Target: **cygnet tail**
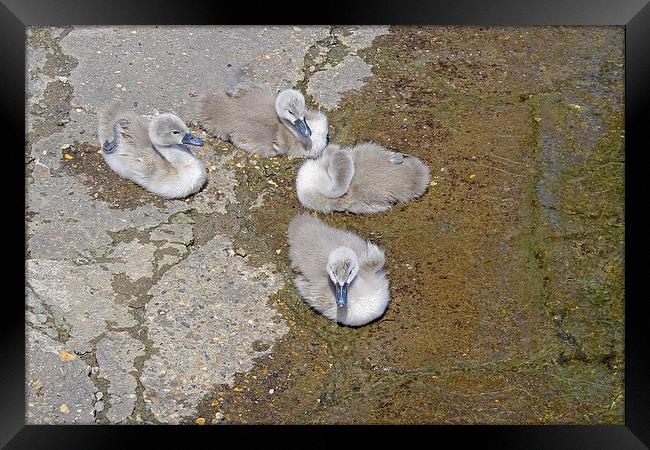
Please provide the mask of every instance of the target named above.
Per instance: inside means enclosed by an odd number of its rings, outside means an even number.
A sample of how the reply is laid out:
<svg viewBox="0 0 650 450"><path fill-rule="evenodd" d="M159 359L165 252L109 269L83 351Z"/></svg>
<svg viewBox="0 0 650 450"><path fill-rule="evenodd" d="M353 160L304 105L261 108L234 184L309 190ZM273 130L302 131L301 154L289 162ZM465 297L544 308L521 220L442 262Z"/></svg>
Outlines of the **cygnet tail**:
<svg viewBox="0 0 650 450"><path fill-rule="evenodd" d="M224 90L227 95L231 97L235 97L239 96L242 92L240 88L242 80L246 74L246 66L245 66L238 69L232 74L230 79L226 83Z"/></svg>
<svg viewBox="0 0 650 450"><path fill-rule="evenodd" d="M328 198L337 198L345 194L348 190L354 174L354 161L347 150L335 150L330 157L328 167L328 174L331 181L331 185L325 194Z"/></svg>
<svg viewBox="0 0 650 450"><path fill-rule="evenodd" d="M385 255L383 250L376 245L370 242L367 242L367 248L361 256L360 260L360 264L365 267L369 271L373 273L383 268L385 261Z"/></svg>
<svg viewBox="0 0 650 450"><path fill-rule="evenodd" d="M412 176L409 181L412 189L413 197L418 197L426 191L430 182L430 173L429 169L424 162L417 158L409 157L404 158L403 164L407 164L411 166L413 171Z"/></svg>
<svg viewBox="0 0 650 450"><path fill-rule="evenodd" d="M220 102L226 97L222 94L204 93L199 97L196 110L196 113L201 123L209 132L213 134L217 133L217 128L215 125L216 118L220 116L221 111Z"/></svg>
<svg viewBox="0 0 650 450"><path fill-rule="evenodd" d="M113 142L116 133L114 126L115 124L127 111L122 102L117 99L113 99L106 107L102 108L98 115L98 132L99 144L104 149L104 144Z"/></svg>

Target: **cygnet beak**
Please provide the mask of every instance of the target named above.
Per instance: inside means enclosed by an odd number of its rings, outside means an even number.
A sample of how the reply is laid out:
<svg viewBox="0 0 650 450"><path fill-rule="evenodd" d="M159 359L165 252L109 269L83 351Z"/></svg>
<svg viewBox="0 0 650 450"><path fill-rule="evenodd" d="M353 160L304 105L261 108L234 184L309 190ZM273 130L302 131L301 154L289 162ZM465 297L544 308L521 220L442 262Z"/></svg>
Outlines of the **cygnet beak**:
<svg viewBox="0 0 650 450"><path fill-rule="evenodd" d="M345 307L347 305L348 295L348 288L349 284L345 283L342 285L338 283L335 284L336 290L336 302L338 307L341 308Z"/></svg>
<svg viewBox="0 0 650 450"><path fill-rule="evenodd" d="M296 128L301 135L306 138L308 138L311 136L312 132L305 120L301 119L295 119L297 120L293 123Z"/></svg>
<svg viewBox="0 0 650 450"><path fill-rule="evenodd" d="M201 139L188 132L184 136L181 143L186 144L198 146L203 146L205 142Z"/></svg>

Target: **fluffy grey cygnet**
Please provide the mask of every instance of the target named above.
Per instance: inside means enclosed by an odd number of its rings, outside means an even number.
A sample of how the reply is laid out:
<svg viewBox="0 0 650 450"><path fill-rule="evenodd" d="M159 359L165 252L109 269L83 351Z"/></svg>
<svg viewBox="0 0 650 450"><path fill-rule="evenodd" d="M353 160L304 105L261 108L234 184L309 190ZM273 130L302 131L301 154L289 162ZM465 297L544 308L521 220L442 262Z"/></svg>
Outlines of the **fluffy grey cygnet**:
<svg viewBox="0 0 650 450"><path fill-rule="evenodd" d="M222 140L231 142L237 147L260 156L287 155L305 157L317 157L328 143L328 118L320 111L306 108L304 95L297 90L287 89L276 93L269 88L256 87L248 90L244 89L228 88L216 94L205 94L200 97L197 113L203 126L212 134Z"/></svg>
<svg viewBox="0 0 650 450"><path fill-rule="evenodd" d="M423 195L429 185L430 175L428 167L418 158L390 151L375 143L365 142L346 148L342 148L335 144L328 145L318 159L305 161L297 173L296 188L299 201L304 207L324 212L345 211L360 214L376 213L390 209L394 204L407 202Z"/></svg>
<svg viewBox="0 0 650 450"><path fill-rule="evenodd" d="M121 102L113 102L100 114L98 134L104 160L117 174L138 184L154 194L167 198L182 198L198 191L205 183L207 175L203 162L194 155L186 144L202 146L203 141L190 133L182 120L174 114L166 113L158 115L151 120L144 118L125 108Z"/></svg>
<svg viewBox="0 0 650 450"><path fill-rule="evenodd" d="M302 298L313 308L326 317L343 325L358 326L366 324L383 315L389 302L389 283L383 268L385 260L384 251L376 245L359 237L354 233L329 226L317 218L306 215L299 215L292 220L288 227L289 257L292 266L299 274L295 280L295 284Z"/></svg>

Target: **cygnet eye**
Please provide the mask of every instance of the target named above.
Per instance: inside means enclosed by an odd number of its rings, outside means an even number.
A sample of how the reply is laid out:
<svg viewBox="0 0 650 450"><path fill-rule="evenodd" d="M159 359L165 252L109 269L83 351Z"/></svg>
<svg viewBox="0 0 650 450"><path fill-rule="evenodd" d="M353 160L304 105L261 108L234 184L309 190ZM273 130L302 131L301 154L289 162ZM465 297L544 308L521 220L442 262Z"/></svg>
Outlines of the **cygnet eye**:
<svg viewBox="0 0 650 450"><path fill-rule="evenodd" d="M174 131L171 133L175 134L179 134L179 132L178 131Z"/></svg>

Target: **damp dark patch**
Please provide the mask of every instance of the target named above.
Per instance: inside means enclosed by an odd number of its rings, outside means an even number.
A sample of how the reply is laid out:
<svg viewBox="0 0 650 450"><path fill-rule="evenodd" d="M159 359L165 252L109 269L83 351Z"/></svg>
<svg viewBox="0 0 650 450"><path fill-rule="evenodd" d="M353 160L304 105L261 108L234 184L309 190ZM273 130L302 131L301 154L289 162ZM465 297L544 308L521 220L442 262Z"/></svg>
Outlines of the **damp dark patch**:
<svg viewBox="0 0 650 450"><path fill-rule="evenodd" d="M199 406L200 416L222 423L621 423L623 419L623 372L622 171L622 91L623 36L621 27L563 27L395 27L357 54L372 66L373 74L359 91L347 93L329 117L332 141L344 145L368 139L422 159L431 170L432 182L423 198L376 215L320 214L304 210L295 196L295 174L302 161L279 158L259 160L240 155L237 194L242 204L228 206L238 225L233 248L243 247L253 264L275 263L286 286L269 300L291 329L247 374L236 374L233 385L219 385ZM297 296L286 254L287 226L295 214L312 213L332 225L351 230L385 248L392 301L382 319L357 329L341 327L315 313ZM546 129L557 129L544 136L557 152L543 154L541 137ZM536 189L541 178L547 181L548 205ZM261 191L267 191L261 208L249 208ZM591 192L600 192L597 202L589 198Z"/></svg>
<svg viewBox="0 0 650 450"><path fill-rule="evenodd" d="M61 150L62 155L61 164L62 170L79 177L85 186L89 187L89 195L94 199L105 202L111 209L132 209L149 204L163 209L169 201L153 194L136 184L117 175L106 163L103 158L99 147L85 143L76 142L69 147Z"/></svg>

